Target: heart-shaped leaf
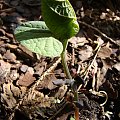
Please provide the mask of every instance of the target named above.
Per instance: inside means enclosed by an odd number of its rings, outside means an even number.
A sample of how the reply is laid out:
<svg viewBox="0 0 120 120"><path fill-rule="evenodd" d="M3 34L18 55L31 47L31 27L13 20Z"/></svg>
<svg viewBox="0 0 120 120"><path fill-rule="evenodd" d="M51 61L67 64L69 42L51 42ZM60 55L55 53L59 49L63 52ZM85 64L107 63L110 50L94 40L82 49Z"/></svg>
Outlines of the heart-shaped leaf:
<svg viewBox="0 0 120 120"><path fill-rule="evenodd" d="M22 24L18 27L16 28L15 32L15 36L18 41L27 48L33 52L38 53L41 55L51 57L61 56L60 55L63 49L63 46L61 42L54 38L52 34L49 30L44 21L28 21L30 22L26 22Z"/></svg>
<svg viewBox="0 0 120 120"><path fill-rule="evenodd" d="M54 36L59 39L62 43L64 39L68 39L77 34L79 30L79 26L78 24L76 15L72 6L69 1L70 0L42 0L42 15L46 24L52 33L56 35Z"/></svg>

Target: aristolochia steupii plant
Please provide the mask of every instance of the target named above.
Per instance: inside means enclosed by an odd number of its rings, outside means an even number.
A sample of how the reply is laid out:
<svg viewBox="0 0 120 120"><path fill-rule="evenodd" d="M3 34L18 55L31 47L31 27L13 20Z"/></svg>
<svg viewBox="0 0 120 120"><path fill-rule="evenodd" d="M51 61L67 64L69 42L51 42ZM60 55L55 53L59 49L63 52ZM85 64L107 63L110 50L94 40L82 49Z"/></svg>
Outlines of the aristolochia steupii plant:
<svg viewBox="0 0 120 120"><path fill-rule="evenodd" d="M66 74L67 78L72 79L71 75L70 75L68 67L65 59L66 53L66 48L68 43L68 39L77 34L79 30L79 24L78 26L76 15L72 6L69 1L70 0L42 0L42 14L44 21L31 21L23 23L17 28L16 27L15 33L16 39L23 45L33 52L37 53L44 56L52 57L61 56L61 58L64 70ZM78 97L75 94L76 98Z"/></svg>

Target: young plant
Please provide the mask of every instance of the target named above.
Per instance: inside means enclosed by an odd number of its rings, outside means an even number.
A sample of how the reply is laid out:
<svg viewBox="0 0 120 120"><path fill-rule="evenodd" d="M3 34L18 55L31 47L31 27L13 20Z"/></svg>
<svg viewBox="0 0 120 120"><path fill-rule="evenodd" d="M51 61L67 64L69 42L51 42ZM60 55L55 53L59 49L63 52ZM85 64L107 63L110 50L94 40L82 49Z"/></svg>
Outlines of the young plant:
<svg viewBox="0 0 120 120"><path fill-rule="evenodd" d="M79 24L78 26L76 15L72 6L69 1L70 0L42 0L42 14L45 22L48 27L53 34L54 34L55 38L59 39L59 41L61 41L63 45L63 52L61 53L61 57L63 65L63 67L67 77L70 79L72 79L72 78L69 72L67 64L65 59L66 53L65 54L67 45L68 42L68 39L77 34L79 30Z"/></svg>
<svg viewBox="0 0 120 120"><path fill-rule="evenodd" d="M15 30L15 35L17 40L23 45L33 52L37 53L44 56L52 57L61 56L61 58L64 70L67 77L67 78L72 79L72 78L69 71L66 60L66 48L68 43L68 39L74 36L78 33L79 29L79 26L77 20L76 15L72 6L69 1L70 0L42 0L42 14L44 21L31 21L23 23ZM77 102L77 91L75 92L74 90L74 94ZM80 113L77 113L77 117L78 115ZM78 120L78 118L75 119Z"/></svg>

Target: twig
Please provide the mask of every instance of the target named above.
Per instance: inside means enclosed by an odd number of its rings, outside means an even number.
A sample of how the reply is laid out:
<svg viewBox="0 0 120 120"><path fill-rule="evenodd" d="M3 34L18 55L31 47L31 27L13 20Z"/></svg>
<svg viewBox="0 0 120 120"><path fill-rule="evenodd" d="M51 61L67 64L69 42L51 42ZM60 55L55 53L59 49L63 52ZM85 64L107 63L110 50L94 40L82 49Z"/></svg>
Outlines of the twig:
<svg viewBox="0 0 120 120"><path fill-rule="evenodd" d="M84 82L85 81L89 72L89 71L93 65L95 61L99 51L100 51L101 47L100 45L95 55L93 60L92 61L92 62L89 66L87 70L86 74L84 78ZM88 85L87 84L87 81L86 84L84 86Z"/></svg>
<svg viewBox="0 0 120 120"><path fill-rule="evenodd" d="M30 95L28 94L31 94L31 91L35 90L36 87L40 84L41 80L43 80L44 77L48 75L51 71L55 69L58 64L59 62L60 64L61 58L59 58L49 69L45 72L44 73L36 83L26 92L24 97L20 100L18 104L16 104L16 106L13 111L13 112L8 119L8 120L12 120L14 116L14 111L19 108L19 107L23 102L26 97Z"/></svg>
<svg viewBox="0 0 120 120"><path fill-rule="evenodd" d="M15 8L9 8L1 10L0 9L0 13L4 12L8 12L6 13L10 12L14 12L15 10Z"/></svg>
<svg viewBox="0 0 120 120"><path fill-rule="evenodd" d="M92 29L96 31L100 34L105 38L111 42L112 43L119 47L120 47L120 45L113 40L113 39L109 37L98 29L93 26L90 25L84 22L80 21L79 22L79 23Z"/></svg>
<svg viewBox="0 0 120 120"><path fill-rule="evenodd" d="M101 47L102 46L99 46L95 55L91 63L88 67L86 71L85 72L84 81L85 81L88 75L89 71L93 65L95 61L99 51L100 51ZM77 90L78 92L82 86L83 85L80 85ZM84 86L84 88L87 84L87 80Z"/></svg>

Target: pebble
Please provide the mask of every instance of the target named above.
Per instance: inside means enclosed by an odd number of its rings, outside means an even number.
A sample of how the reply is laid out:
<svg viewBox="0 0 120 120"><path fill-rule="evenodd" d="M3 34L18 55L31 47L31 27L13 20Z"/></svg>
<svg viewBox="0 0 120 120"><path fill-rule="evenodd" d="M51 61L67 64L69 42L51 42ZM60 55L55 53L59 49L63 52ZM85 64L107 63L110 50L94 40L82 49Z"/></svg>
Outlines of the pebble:
<svg viewBox="0 0 120 120"><path fill-rule="evenodd" d="M21 71L25 73L27 71L28 67L27 65L22 65L20 69Z"/></svg>

